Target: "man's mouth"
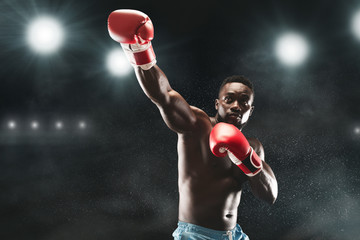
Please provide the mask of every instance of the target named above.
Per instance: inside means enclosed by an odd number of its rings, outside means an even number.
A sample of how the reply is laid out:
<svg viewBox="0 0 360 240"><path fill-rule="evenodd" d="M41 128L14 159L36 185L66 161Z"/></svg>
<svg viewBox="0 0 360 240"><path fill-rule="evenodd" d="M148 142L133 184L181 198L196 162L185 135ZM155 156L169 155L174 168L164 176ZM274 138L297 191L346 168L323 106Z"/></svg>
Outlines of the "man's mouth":
<svg viewBox="0 0 360 240"><path fill-rule="evenodd" d="M241 119L242 116L240 114L232 113L228 115L230 118L234 118Z"/></svg>

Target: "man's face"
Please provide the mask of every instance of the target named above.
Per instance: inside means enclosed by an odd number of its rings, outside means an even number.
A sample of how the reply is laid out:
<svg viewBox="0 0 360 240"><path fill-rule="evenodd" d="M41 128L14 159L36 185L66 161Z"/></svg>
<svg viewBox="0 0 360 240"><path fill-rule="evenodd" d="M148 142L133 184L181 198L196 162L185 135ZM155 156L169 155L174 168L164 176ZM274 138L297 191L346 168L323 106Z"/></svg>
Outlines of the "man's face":
<svg viewBox="0 0 360 240"><path fill-rule="evenodd" d="M216 99L215 103L215 107L218 112L217 115L218 120L235 125L239 128L242 128L248 120L252 113L254 106L252 106L253 100L253 91L247 86L241 83L235 82L225 84L219 93L219 99Z"/></svg>

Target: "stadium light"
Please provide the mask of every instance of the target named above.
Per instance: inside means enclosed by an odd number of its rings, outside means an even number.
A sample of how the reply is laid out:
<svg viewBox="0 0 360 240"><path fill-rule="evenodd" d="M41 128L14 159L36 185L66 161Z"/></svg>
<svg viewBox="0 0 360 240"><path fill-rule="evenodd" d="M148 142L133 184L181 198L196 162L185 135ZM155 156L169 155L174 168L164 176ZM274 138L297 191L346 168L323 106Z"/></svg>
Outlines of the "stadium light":
<svg viewBox="0 0 360 240"><path fill-rule="evenodd" d="M63 128L63 123L61 121L57 121L55 124L56 129L60 129L59 130Z"/></svg>
<svg viewBox="0 0 360 240"><path fill-rule="evenodd" d="M358 126L354 128L354 132L356 135L360 135L360 127Z"/></svg>
<svg viewBox="0 0 360 240"><path fill-rule="evenodd" d="M359 12L356 12L353 16L351 25L351 29L354 35L360 40L360 10L357 11Z"/></svg>
<svg viewBox="0 0 360 240"><path fill-rule="evenodd" d="M86 127L86 123L84 121L80 121L79 124L79 128L81 129L85 129Z"/></svg>
<svg viewBox="0 0 360 240"><path fill-rule="evenodd" d="M61 45L63 41L63 31L62 27L59 22L55 19L51 17L47 16L39 17L29 24L27 35L27 39L29 44L33 49L35 51L42 54L47 54L52 53L58 49Z"/></svg>
<svg viewBox="0 0 360 240"><path fill-rule="evenodd" d="M14 121L9 121L8 124L8 128L12 130L16 128L16 122Z"/></svg>
<svg viewBox="0 0 360 240"><path fill-rule="evenodd" d="M34 121L31 123L31 128L35 130L39 128L39 126L38 122Z"/></svg>
<svg viewBox="0 0 360 240"><path fill-rule="evenodd" d="M280 61L284 64L288 66L296 66L301 64L305 60L308 55L309 48L307 43L305 39L301 36L295 33L288 33L279 37L276 43L276 54Z"/></svg>
<svg viewBox="0 0 360 240"><path fill-rule="evenodd" d="M131 71L132 68L125 55L122 49L120 48L112 50L109 54L108 54L106 63L107 65L107 69L115 76L123 76L127 74Z"/></svg>

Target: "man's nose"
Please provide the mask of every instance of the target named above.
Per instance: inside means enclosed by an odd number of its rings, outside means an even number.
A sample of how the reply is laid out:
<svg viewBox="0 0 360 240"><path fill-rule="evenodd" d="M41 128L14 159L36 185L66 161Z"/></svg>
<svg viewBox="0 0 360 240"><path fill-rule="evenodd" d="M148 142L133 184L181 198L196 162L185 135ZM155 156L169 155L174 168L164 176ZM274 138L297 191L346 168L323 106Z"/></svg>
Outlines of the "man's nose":
<svg viewBox="0 0 360 240"><path fill-rule="evenodd" d="M239 112L241 110L239 105L237 101L234 101L231 107L230 106L231 111L235 112Z"/></svg>

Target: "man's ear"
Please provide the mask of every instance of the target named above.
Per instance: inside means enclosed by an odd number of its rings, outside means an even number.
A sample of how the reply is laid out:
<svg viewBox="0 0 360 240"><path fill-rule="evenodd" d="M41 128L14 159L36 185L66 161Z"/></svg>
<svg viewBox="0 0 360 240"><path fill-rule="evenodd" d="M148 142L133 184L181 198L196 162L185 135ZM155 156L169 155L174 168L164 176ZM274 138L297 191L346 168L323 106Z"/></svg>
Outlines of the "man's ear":
<svg viewBox="0 0 360 240"><path fill-rule="evenodd" d="M255 106L252 106L250 112L249 116L251 116L254 110Z"/></svg>
<svg viewBox="0 0 360 240"><path fill-rule="evenodd" d="M219 100L217 99L215 99L215 109L218 110L219 106Z"/></svg>

